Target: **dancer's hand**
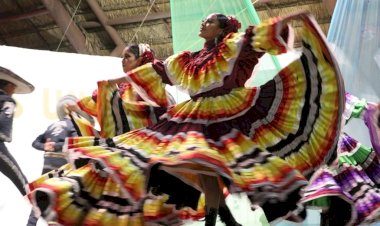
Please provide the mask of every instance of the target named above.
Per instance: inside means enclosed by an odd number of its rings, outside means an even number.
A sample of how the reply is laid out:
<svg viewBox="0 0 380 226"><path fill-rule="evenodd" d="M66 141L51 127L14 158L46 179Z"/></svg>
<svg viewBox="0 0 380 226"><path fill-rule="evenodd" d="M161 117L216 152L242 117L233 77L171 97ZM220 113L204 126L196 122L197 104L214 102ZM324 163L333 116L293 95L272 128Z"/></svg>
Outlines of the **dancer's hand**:
<svg viewBox="0 0 380 226"><path fill-rule="evenodd" d="M48 152L50 152L54 151L54 148L55 142L51 141L51 140L49 137L46 142L44 144L44 150Z"/></svg>
<svg viewBox="0 0 380 226"><path fill-rule="evenodd" d="M107 80L108 84L111 85L116 85L127 82L126 76L123 76L115 79L111 79Z"/></svg>
<svg viewBox="0 0 380 226"><path fill-rule="evenodd" d="M70 112L68 113L75 112L79 112L80 109L79 108L77 104L67 104L65 105L66 109Z"/></svg>

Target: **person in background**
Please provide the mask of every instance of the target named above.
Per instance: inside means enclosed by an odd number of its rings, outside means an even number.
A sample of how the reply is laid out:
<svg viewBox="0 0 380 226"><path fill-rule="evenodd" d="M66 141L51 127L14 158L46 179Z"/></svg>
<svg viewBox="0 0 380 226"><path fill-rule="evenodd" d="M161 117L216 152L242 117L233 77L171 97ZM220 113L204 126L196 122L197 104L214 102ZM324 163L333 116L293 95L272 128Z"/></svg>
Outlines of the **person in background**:
<svg viewBox="0 0 380 226"><path fill-rule="evenodd" d="M44 133L40 134L32 143L32 147L36 149L44 152L44 160L42 174L46 174L54 170L56 170L68 163L64 153L62 151L65 141L67 137L75 137L78 135L75 127L70 116L71 111L67 107L71 105L75 105L78 100L78 98L73 95L66 95L57 101L56 111L59 121L54 122L48 126ZM88 115L84 112L77 109L73 109L76 114L90 122L94 122L93 121L92 117ZM32 213L29 218L28 226L32 226L36 225L35 217ZM48 222L49 225L54 225L54 222Z"/></svg>
<svg viewBox="0 0 380 226"><path fill-rule="evenodd" d="M74 122L79 130L79 135L98 135L104 137L112 137L132 130L151 125L157 122L160 115L166 111L166 107L153 102L148 102L140 95L135 91L131 83L125 82L115 85L109 85L106 80L97 82L98 88L93 92L92 96L88 96L81 99L77 102L77 106L69 106L69 109L74 111L78 108L96 118L101 131L94 132L94 129L86 127L81 121L74 117ZM124 73L129 72L138 67L146 64L151 63L155 60L154 52L148 44L140 43L142 44L131 44L124 48L122 55L122 68ZM170 104L172 106L175 102L174 98L167 92L166 95Z"/></svg>
<svg viewBox="0 0 380 226"><path fill-rule="evenodd" d="M355 120L360 120L367 127L370 140L370 144L363 144L347 131L341 133L337 148L337 159L330 165L317 170L313 175L308 185L304 188L302 202L314 209L316 208L321 209L321 226L350 225L370 225L380 219L379 210L380 212L380 180L379 176L380 166L380 128L377 121L380 114L380 110L376 103L368 101L366 99L357 97L349 93L346 93L346 105L342 124L346 125Z"/></svg>
<svg viewBox="0 0 380 226"><path fill-rule="evenodd" d="M12 138L13 120L16 107L16 101L12 98L13 94L27 94L33 92L34 86L10 70L0 66L0 170L4 175L10 179L22 195L25 196L29 191L27 184L28 184L27 178L22 171L20 167L15 159L6 147L5 142L11 142ZM28 226L36 225L37 219L34 215L34 211L32 209L30 216L31 216L28 222Z"/></svg>
<svg viewBox="0 0 380 226"><path fill-rule="evenodd" d="M69 115L70 112L66 106L75 104L78 100L75 96L71 95L66 95L58 101L56 109L59 120L55 122L48 126L45 132L41 134L33 141L32 146L36 149L44 152L44 162L42 174L44 174L55 169L57 169L67 163L67 161L62 150L66 137L74 137L78 135L73 123ZM89 118L84 112L81 112L84 117Z"/></svg>

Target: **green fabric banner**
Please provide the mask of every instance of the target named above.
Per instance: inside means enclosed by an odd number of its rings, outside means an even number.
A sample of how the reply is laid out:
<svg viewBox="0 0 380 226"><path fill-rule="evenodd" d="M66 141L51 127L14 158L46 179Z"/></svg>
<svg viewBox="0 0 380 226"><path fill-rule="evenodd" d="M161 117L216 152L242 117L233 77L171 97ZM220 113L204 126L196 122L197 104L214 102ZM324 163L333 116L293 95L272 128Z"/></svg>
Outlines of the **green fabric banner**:
<svg viewBox="0 0 380 226"><path fill-rule="evenodd" d="M203 46L204 40L198 36L202 19L206 18L210 14L216 12L222 13L226 15L233 15L241 22L242 26L240 31L244 31L249 25L256 25L260 23L260 20L250 0L172 0L170 1L172 24L173 48L174 54L184 50L196 51L201 49ZM251 85L259 85L272 78L281 68L279 63L275 56L266 55L261 58L256 74L249 83Z"/></svg>

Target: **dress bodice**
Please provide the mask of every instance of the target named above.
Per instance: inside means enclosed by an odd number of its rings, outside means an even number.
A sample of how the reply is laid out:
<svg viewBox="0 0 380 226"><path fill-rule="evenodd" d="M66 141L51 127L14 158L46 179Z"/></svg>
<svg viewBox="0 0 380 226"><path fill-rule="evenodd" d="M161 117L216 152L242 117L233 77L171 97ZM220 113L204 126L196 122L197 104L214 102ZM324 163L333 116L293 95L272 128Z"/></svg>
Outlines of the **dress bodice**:
<svg viewBox="0 0 380 226"><path fill-rule="evenodd" d="M168 58L164 63L166 73L171 83L188 92L190 96L198 96L205 92L207 96L214 90L218 93L223 93L224 91L243 86L246 81L251 75L253 70L259 59L263 54L255 51L251 45L251 40L253 35L252 31L253 27L249 27L245 33L231 33L224 38L222 42L216 44L213 40L206 42L201 50L196 52L192 52L186 51Z"/></svg>

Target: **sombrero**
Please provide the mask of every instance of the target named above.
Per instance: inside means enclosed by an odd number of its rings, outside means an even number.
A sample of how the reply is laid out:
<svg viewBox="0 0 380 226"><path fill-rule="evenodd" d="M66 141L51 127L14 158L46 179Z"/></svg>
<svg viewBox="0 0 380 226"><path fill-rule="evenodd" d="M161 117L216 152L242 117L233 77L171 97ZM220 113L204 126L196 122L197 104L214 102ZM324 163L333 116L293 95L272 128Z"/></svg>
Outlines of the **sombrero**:
<svg viewBox="0 0 380 226"><path fill-rule="evenodd" d="M4 80L12 83L17 86L14 93L19 94L23 94L30 93L34 90L34 86L16 74L10 70L0 66L0 80Z"/></svg>
<svg viewBox="0 0 380 226"><path fill-rule="evenodd" d="M63 120L64 119L66 115L68 115L66 108L66 105L77 105L78 99L76 96L72 95L64 95L57 103L56 110L58 118L61 120ZM94 121L93 117L81 110L80 111L79 106L75 112L86 119L92 124L94 123Z"/></svg>

